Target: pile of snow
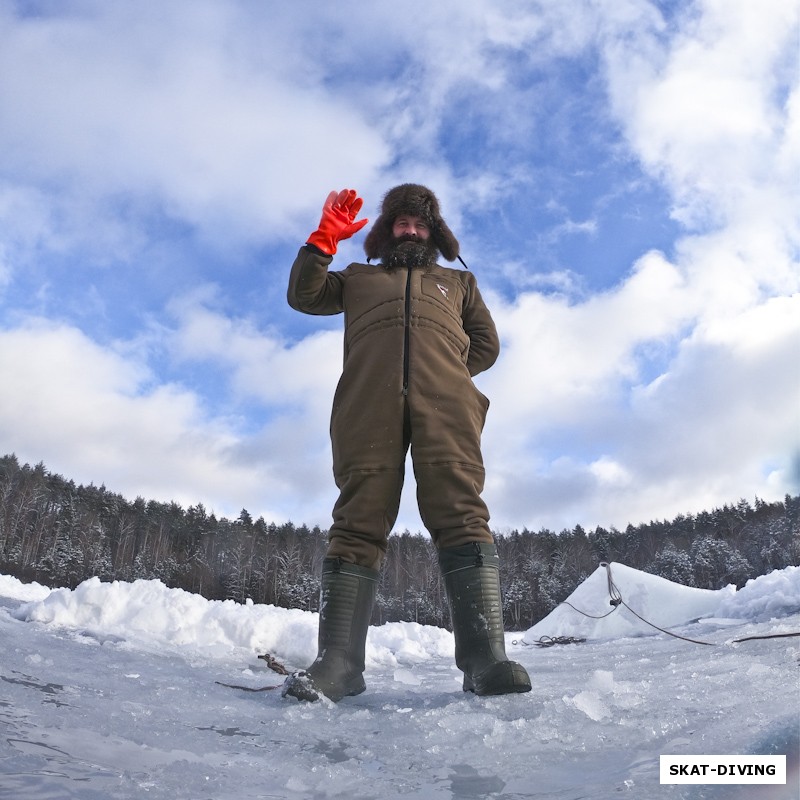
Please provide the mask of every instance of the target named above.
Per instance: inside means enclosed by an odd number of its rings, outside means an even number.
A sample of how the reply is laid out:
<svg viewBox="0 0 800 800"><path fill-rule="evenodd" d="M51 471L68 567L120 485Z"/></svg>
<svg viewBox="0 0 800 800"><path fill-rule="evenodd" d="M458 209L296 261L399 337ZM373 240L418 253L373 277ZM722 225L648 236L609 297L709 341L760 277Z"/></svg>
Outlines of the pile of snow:
<svg viewBox="0 0 800 800"><path fill-rule="evenodd" d="M561 604L524 634L523 640L531 645L542 637L576 637L588 640L600 640L657 633L655 629L638 618L625 607L627 605L640 616L663 629L687 624L704 617L717 616L722 603L736 596L736 587L731 585L719 590L708 590L689 587L613 562L600 566ZM729 616L747 614L749 605L746 599L737 610L732 608ZM625 603L615 606L610 601L618 594ZM800 592L800 575L787 580L796 582Z"/></svg>
<svg viewBox="0 0 800 800"><path fill-rule="evenodd" d="M159 580L105 583L96 578L87 579L74 590L64 589L28 588L11 578L2 578L0 594L28 601L13 612L16 619L82 630L101 640L112 638L124 640L144 649L162 649L165 645L175 652L194 652L212 657L225 656L239 649L243 658L253 653L268 653L291 665L307 666L316 656L318 613L255 604L249 599L244 605L231 601L212 601L180 589L168 588ZM391 623L370 630L366 665L411 665L426 660L429 654L445 655L454 653L453 635L443 629L411 623Z"/></svg>
<svg viewBox="0 0 800 800"><path fill-rule="evenodd" d="M746 619L753 622L764 622L800 613L800 567L791 566L748 581L744 587L733 595L724 599L717 611L719 617L735 619Z"/></svg>
<svg viewBox="0 0 800 800"><path fill-rule="evenodd" d="M13 577L4 575L0 575L0 596L22 601L32 601L44 599L50 594L51 589L35 582L28 584L24 583Z"/></svg>

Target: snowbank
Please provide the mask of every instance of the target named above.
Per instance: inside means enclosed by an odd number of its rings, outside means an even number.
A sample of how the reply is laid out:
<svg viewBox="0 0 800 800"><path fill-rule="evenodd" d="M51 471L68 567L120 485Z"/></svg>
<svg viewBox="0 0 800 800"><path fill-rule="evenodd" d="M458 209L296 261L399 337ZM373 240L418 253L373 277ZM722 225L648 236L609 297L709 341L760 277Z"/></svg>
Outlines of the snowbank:
<svg viewBox="0 0 800 800"><path fill-rule="evenodd" d="M50 594L51 589L34 582L29 584L24 583L13 577L4 575L0 575L0 596L22 601L34 601L43 599Z"/></svg>
<svg viewBox="0 0 800 800"><path fill-rule="evenodd" d="M139 647L162 648L166 642L174 650L191 651L208 656L218 656L239 649L252 653L269 653L290 665L307 666L316 656L318 617L316 613L256 604L250 601L243 605L230 600L212 601L180 589L168 588L159 580L103 583L97 578L87 579L75 589L38 590L31 587L26 593L14 579L6 578L8 592L17 599L31 599L13 612L14 618L82 630L100 638L117 637L134 643ZM367 665L410 665L425 660L431 652L440 655L453 654L453 635L442 629L410 623L391 623L370 630L367 651ZM0 594L4 594L6 584L0 584Z"/></svg>
<svg viewBox="0 0 800 800"><path fill-rule="evenodd" d="M800 567L791 566L781 570L775 570L771 573L749 580L744 587L733 595L725 598L717 611L717 615L724 618L745 619L755 622L763 622L800 613Z"/></svg>

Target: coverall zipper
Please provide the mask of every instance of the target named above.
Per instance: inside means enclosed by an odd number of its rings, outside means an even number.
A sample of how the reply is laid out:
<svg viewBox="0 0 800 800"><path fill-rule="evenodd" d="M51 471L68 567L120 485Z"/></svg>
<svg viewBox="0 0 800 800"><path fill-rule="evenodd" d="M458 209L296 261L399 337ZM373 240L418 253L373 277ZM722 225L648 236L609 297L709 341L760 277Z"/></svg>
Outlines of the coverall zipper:
<svg viewBox="0 0 800 800"><path fill-rule="evenodd" d="M407 396L408 392L410 353L410 326L411 304L411 284L412 270L409 266L407 270L407 275L405 299L404 326L404 343L403 366L403 383L402 392L403 396Z"/></svg>

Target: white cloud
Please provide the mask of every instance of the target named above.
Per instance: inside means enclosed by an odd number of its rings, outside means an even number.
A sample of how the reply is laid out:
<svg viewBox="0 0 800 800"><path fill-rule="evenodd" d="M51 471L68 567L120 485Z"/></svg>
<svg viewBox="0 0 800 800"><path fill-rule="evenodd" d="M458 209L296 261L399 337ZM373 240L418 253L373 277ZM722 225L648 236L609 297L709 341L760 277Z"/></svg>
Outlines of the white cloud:
<svg viewBox="0 0 800 800"><path fill-rule="evenodd" d="M0 411L0 436L5 452L15 452L22 461L45 461L47 467L79 482L102 484L132 499L136 496L191 505L202 501L210 511L235 516L242 507L279 521L286 519L290 509L306 508L324 523L329 500L322 491L323 501L303 496L302 481L327 479L325 441L307 417L308 409L301 404L282 413L259 430L242 435L236 416L210 416L201 398L182 386L154 383L155 375L133 354L122 355L129 347L101 347L74 328L31 319L18 328L0 333ZM282 374L270 374L268 364L265 379L280 387L292 384Z"/></svg>
<svg viewBox="0 0 800 800"><path fill-rule="evenodd" d="M86 15L16 18L6 12L0 40L0 104L13 110L0 130L0 147L12 158L19 183L43 181L56 190L101 206L123 195L153 200L174 217L215 235L262 237L288 226L299 210L308 211L308 187L301 176L313 175L321 191L346 179L368 182L387 157L386 145L357 108L344 97L297 78L306 63L275 26L260 25L258 40L235 8L209 3L177 3L158 11L138 5L88 6ZM335 130L347 130L344 141Z"/></svg>
<svg viewBox="0 0 800 800"><path fill-rule="evenodd" d="M696 5L696 17L683 16L681 30L671 38L657 41L652 36L607 42L605 49L611 99L631 144L645 166L667 182L676 203L675 215L689 225L702 225L709 220L735 222L742 203L749 207L760 186L770 185L787 200L794 192L794 179L785 170L788 147L796 154L790 157L796 168L797 139L789 145L789 126L782 91L787 82L796 82L796 41L799 10L794 0L771 0L757 5L744 0L707 0Z"/></svg>
<svg viewBox="0 0 800 800"><path fill-rule="evenodd" d="M677 269L656 252L643 256L628 280L616 288L573 305L564 298L529 293L522 295L509 307L495 297L492 305L503 343L503 352L496 366L481 379L497 405L502 405L501 420L492 432L497 436L501 427L504 441L518 441L521 429L530 433L589 412L600 396L616 393L619 381L635 381L637 376L636 351L642 344L670 335L690 318L694 310Z"/></svg>
<svg viewBox="0 0 800 800"><path fill-rule="evenodd" d="M292 8L263 10L245 3L221 4L201 0L158 6L95 3L51 8L48 15L19 17L6 7L0 34L0 104L14 109L0 131L0 146L14 164L14 176L21 187L44 183L67 237L94 239L104 224L114 227L107 205L126 197L129 230L154 206L214 241L303 235L298 220L316 209L330 186L359 186L373 208L391 183L427 176L456 224L467 196L472 204L493 201L514 177L505 170L495 175L485 161L504 141L523 141L536 122L535 92L546 86L546 77L519 82L519 59L545 64L549 55L572 55L591 41L602 14L589 2L554 11L549 3L532 11L494 2L425 4L423 26L417 14L398 14L393 4L376 3L349 19L340 8L317 7L309 17ZM439 137L449 139L449 110L460 100L483 119L492 141L468 171L456 175L441 153ZM613 18L630 25L642 15L658 18L645 3L616 4Z"/></svg>
<svg viewBox="0 0 800 800"><path fill-rule="evenodd" d="M288 406L306 405L319 410L328 405L341 369L342 355L342 332L322 331L307 336L295 343L288 342L274 331L264 332L256 328L251 320L231 317L215 307L216 287L205 286L172 302L170 309L178 324L166 337L165 344L174 361L203 363L228 373L234 402L245 402L254 398L265 405Z"/></svg>
<svg viewBox="0 0 800 800"><path fill-rule="evenodd" d="M735 500L735 494L765 496L798 491L791 472L791 460L800 450L800 368L795 364L800 338L800 295L790 298L775 298L722 323L699 326L685 342L667 375L634 393L630 419L632 434L625 447L628 457L636 462L645 482L655 484L661 475L676 487L669 508L673 508L683 495L715 494ZM664 491L662 502L666 502L670 492Z"/></svg>
<svg viewBox="0 0 800 800"><path fill-rule="evenodd" d="M614 29L602 45L614 107L635 155L672 191L678 217L694 229L676 244L671 262L656 253L642 258L633 273L612 290L572 305L562 299L523 294L513 306L499 309L499 324L506 332L507 352L487 381L496 416L487 425L487 459L495 473L486 493L503 522L528 513L527 525L616 524L705 508L743 496L775 496L798 489L790 466L800 448L800 367L795 366L800 339L800 276L796 256L800 236L796 211L797 143L788 143L797 126L797 77L785 97L777 88L787 84L786 65L799 24L796 3L773 2L763 6L708 2L698 5L696 17L680 17L678 32L667 38L655 26L637 38L620 38ZM650 348L661 352L661 363L651 358Z"/></svg>
<svg viewBox="0 0 800 800"><path fill-rule="evenodd" d="M590 471L596 478L601 486L607 487L622 486L627 486L632 483L633 477L628 469L618 462L613 459L603 455L602 457L591 463L589 467Z"/></svg>

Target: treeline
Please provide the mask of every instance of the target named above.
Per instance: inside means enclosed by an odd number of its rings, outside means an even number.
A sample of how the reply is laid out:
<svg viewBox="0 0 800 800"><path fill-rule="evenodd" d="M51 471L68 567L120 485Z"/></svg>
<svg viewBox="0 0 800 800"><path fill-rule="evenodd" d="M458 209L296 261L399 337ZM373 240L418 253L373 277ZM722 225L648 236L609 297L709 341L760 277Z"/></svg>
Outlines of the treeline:
<svg viewBox="0 0 800 800"><path fill-rule="evenodd" d="M0 458L0 572L28 581L73 588L92 575L104 580L158 579L170 587L181 588L211 599L230 599L312 610L318 610L319 574L327 543L327 531L304 525L267 523L243 510L236 520L215 517L200 504L184 509L179 504L127 499L102 487L78 485L50 472L42 465L20 465L14 454ZM615 561L691 586L714 589L733 583L740 587L750 578L800 562L800 496L786 496L784 502L741 501L712 511L618 529L539 531L519 530L496 538L503 564L502 579L506 626L511 630L523 630L545 616L604 561ZM391 536L372 623L405 620L446 627L450 623L434 549L427 535L406 533Z"/></svg>

